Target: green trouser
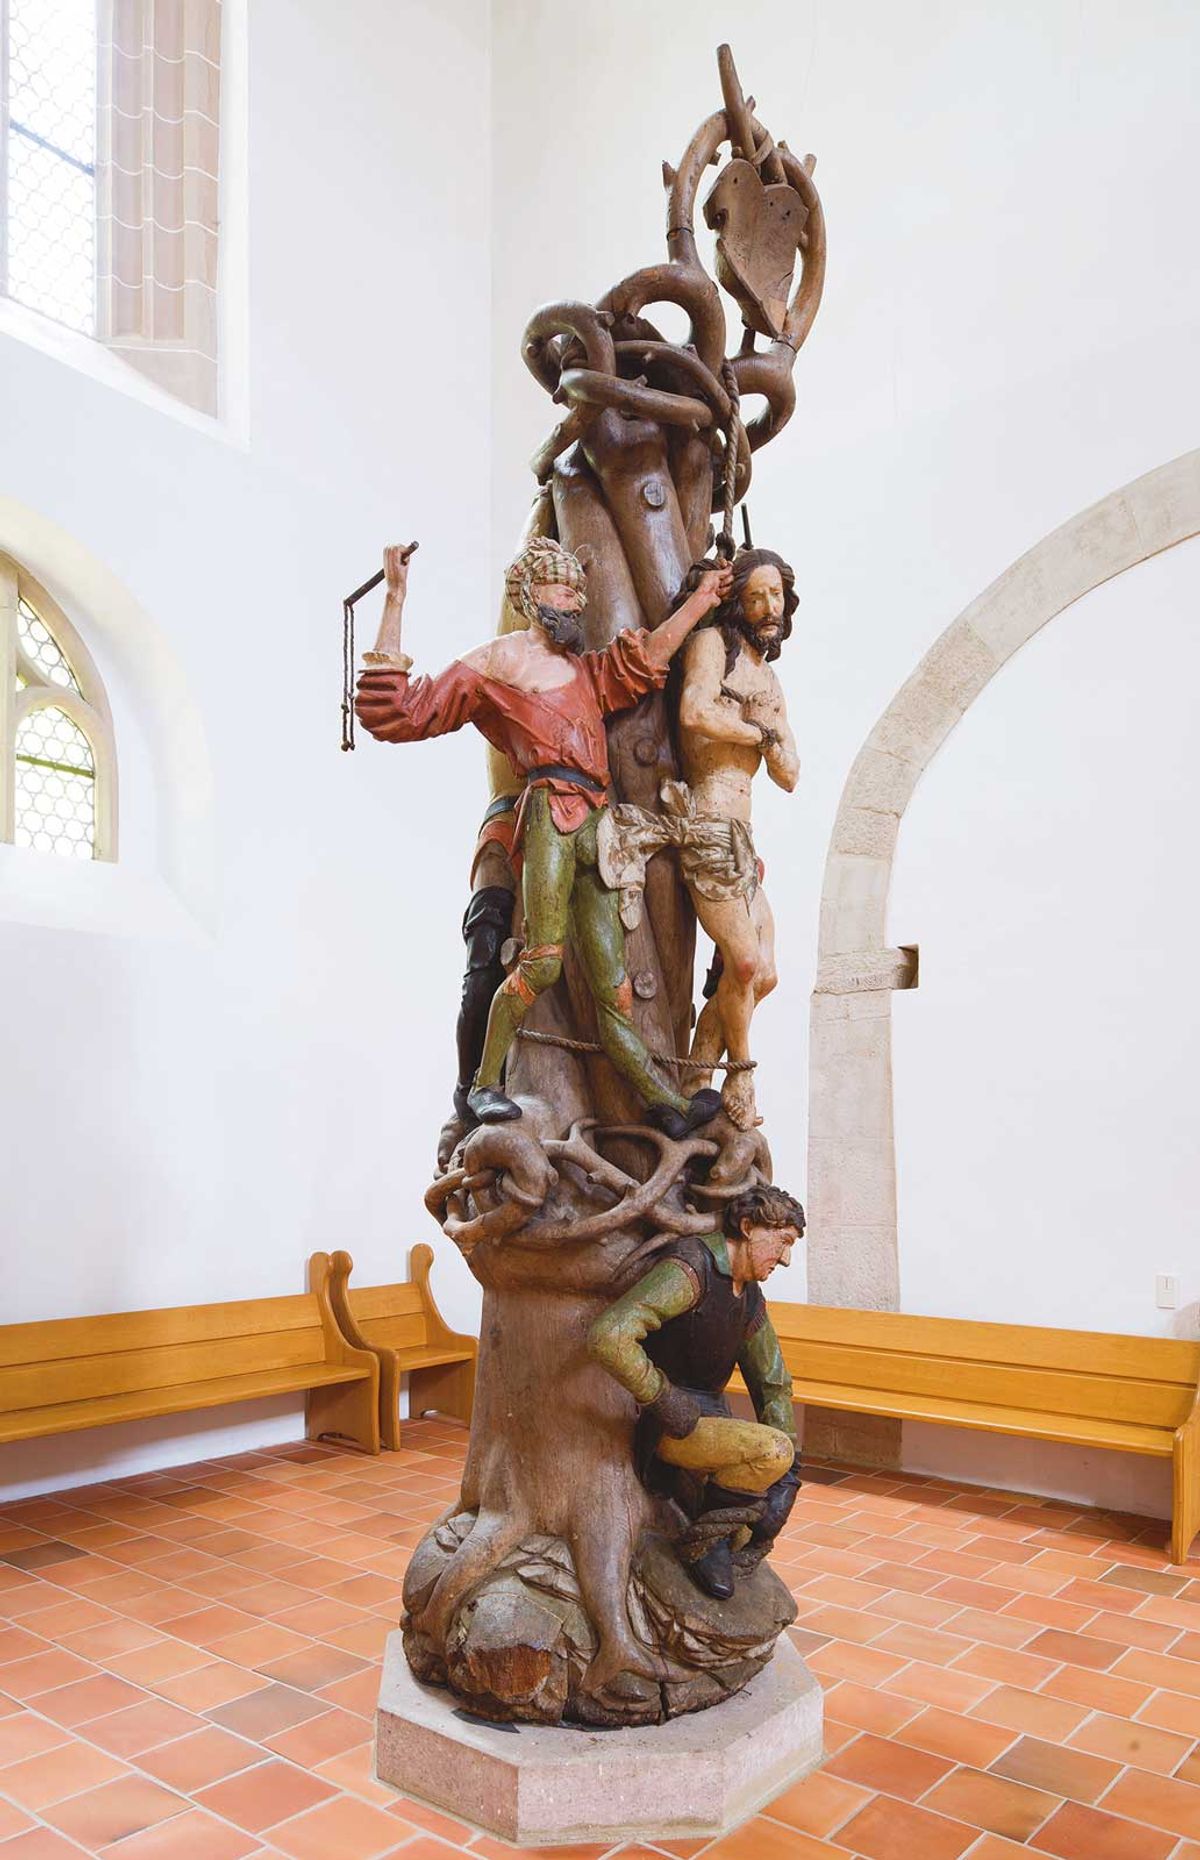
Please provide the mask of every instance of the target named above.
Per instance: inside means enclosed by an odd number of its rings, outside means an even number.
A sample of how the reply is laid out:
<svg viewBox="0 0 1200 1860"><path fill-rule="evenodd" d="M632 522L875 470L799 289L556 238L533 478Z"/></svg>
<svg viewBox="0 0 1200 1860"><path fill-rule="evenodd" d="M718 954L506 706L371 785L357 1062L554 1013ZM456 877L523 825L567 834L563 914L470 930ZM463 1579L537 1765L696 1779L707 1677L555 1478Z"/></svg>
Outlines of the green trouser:
<svg viewBox="0 0 1200 1860"><path fill-rule="evenodd" d="M559 979L568 927L595 1001L600 1041L611 1062L649 1104L669 1104L683 1112L690 1101L672 1090L658 1073L631 1019L632 990L626 975L624 931L619 918L618 895L604 884L597 868L597 830L601 810L592 809L584 823L573 832L561 833L553 821L547 790L538 787L528 797L523 839L524 950L517 966L493 996L483 1054L475 1084L499 1090L504 1062L517 1030L537 996Z"/></svg>

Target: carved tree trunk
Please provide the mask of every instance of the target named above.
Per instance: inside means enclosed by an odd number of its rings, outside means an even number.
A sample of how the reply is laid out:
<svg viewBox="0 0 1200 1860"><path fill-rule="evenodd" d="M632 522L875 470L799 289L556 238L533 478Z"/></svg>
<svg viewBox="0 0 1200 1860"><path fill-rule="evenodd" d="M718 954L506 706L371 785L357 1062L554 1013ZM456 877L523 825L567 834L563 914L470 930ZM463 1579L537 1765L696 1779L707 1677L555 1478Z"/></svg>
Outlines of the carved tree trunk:
<svg viewBox="0 0 1200 1860"><path fill-rule="evenodd" d="M713 1603L694 1586L672 1551L681 1515L645 1490L633 1462L635 1403L586 1353L590 1324L641 1272L657 1238L712 1229L722 1199L771 1173L764 1140L719 1119L679 1145L639 1126L641 1104L603 1056L520 1040L509 1060L506 1088L524 1107L518 1123L480 1128L465 1140L426 1199L485 1290L476 1402L462 1496L414 1553L406 1583L406 1649L417 1676L448 1685L470 1709L489 1718L609 1724L651 1722L728 1697L766 1662L795 1605L765 1562L741 1582L732 1603ZM659 624L708 539L712 508L735 464L740 495L750 464L721 379L725 319L716 287L697 259L690 218L700 175L722 141L766 136L746 108L723 50L727 109L703 124L677 172L669 170L671 263L631 277L600 306L561 305L537 314L526 337L526 362L571 411L536 463L552 494L553 530L588 565L587 647L597 650L625 628ZM634 984L634 1018L652 1053L685 1056L693 1018L694 913L672 856L659 855L648 868L642 924L627 938L626 969ZM790 369L819 297L825 247L816 196L803 163L780 152L810 214L811 244L785 336L763 354L742 353L748 389L767 394L769 413L750 441L768 439L790 412ZM662 781L678 775L668 695L658 695L614 719L609 734L615 797L657 811ZM596 1039L590 995L569 945L563 978L529 1013L528 1030L586 1042ZM668 346L640 313L655 298L685 303L694 324L689 348Z"/></svg>

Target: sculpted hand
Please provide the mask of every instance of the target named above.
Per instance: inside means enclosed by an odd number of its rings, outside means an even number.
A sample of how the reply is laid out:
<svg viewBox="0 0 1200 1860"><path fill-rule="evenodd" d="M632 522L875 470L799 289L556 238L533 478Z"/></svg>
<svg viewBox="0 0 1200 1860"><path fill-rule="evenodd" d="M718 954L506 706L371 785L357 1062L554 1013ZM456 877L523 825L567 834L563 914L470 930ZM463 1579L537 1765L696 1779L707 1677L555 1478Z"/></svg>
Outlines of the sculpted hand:
<svg viewBox="0 0 1200 1860"><path fill-rule="evenodd" d="M693 1431L702 1413L700 1405L690 1394L668 1382L655 1400L647 1404L647 1411L655 1415L665 1434L675 1438L684 1438Z"/></svg>
<svg viewBox="0 0 1200 1860"><path fill-rule="evenodd" d="M394 545L386 548L384 554L384 565L388 594L402 596L406 593L407 578L410 559L416 547L415 542L407 545Z"/></svg>
<svg viewBox="0 0 1200 1860"><path fill-rule="evenodd" d="M732 566L727 563L721 563L717 568L706 570L700 580L697 592L704 611L709 612L721 605L729 596L732 585Z"/></svg>

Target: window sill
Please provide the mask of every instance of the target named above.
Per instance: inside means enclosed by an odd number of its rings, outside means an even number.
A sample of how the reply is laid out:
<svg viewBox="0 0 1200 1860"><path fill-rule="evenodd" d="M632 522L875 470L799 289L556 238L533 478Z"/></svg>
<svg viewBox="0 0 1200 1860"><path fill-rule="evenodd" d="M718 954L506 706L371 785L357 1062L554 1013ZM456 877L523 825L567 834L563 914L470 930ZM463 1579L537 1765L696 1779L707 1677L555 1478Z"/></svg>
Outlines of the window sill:
<svg viewBox="0 0 1200 1860"><path fill-rule="evenodd" d="M244 451L249 449L249 432L244 410L234 417L214 417L191 408L143 376L98 341L59 324L10 298L0 296L0 336L9 336L74 369L96 381L172 417L185 426Z"/></svg>

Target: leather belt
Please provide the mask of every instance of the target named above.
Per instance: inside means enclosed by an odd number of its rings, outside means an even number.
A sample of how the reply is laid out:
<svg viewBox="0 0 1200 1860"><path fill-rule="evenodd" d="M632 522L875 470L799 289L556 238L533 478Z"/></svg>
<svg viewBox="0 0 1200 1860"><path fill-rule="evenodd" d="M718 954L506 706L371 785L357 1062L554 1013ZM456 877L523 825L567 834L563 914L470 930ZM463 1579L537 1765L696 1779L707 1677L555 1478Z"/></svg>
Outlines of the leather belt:
<svg viewBox="0 0 1200 1860"><path fill-rule="evenodd" d="M485 824L502 814L515 810L518 798L516 795L502 795L493 800L486 810L481 824Z"/></svg>
<svg viewBox="0 0 1200 1860"><path fill-rule="evenodd" d="M544 765L528 769L525 774L525 780L528 785L539 779L561 780L597 793L607 793L607 785L578 770L560 765Z"/></svg>

